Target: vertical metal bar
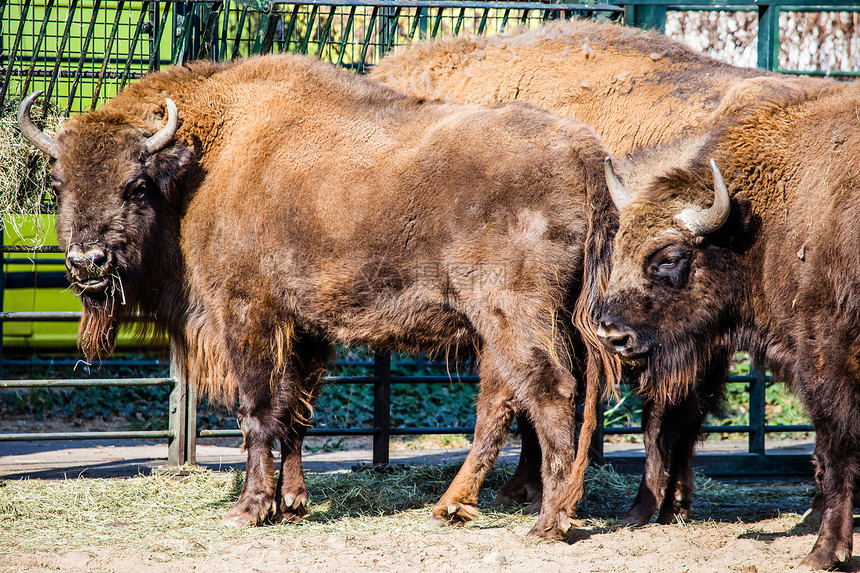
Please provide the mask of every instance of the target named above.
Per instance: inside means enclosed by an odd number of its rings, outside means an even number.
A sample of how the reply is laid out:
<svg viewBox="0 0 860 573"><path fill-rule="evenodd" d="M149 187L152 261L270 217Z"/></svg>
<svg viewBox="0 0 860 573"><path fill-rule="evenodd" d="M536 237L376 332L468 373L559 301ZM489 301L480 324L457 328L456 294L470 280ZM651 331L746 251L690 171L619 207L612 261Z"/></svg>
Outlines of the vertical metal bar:
<svg viewBox="0 0 860 573"><path fill-rule="evenodd" d="M766 372L764 364L757 360L751 367L751 372L754 376L754 380L749 385L749 424L751 428L749 435L749 452L760 455L764 455L765 451L765 434L764 429L766 421L765 409L766 401Z"/></svg>
<svg viewBox="0 0 860 573"><path fill-rule="evenodd" d="M245 23L246 17L248 10L248 6L243 6L241 14L239 20L237 24L237 30L234 42L232 54L230 59L232 60L236 59L239 55L239 51L241 44L241 38Z"/></svg>
<svg viewBox="0 0 860 573"><path fill-rule="evenodd" d="M365 60L367 51L378 14L378 6L374 6L371 12L371 16L369 24L367 26L366 32L358 64L358 72L361 73L365 70Z"/></svg>
<svg viewBox="0 0 860 573"><path fill-rule="evenodd" d="M464 19L465 13L465 8L461 8L459 12L458 16L453 32L454 35L458 35L460 31Z"/></svg>
<svg viewBox="0 0 860 573"><path fill-rule="evenodd" d="M356 9L356 6L351 6L346 26L343 32L338 59L336 64L339 68L342 64L346 46L351 32L354 21Z"/></svg>
<svg viewBox="0 0 860 573"><path fill-rule="evenodd" d="M408 35L408 42L411 43L419 26L419 23L423 21L423 8L421 7L416 8L416 13Z"/></svg>
<svg viewBox="0 0 860 573"><path fill-rule="evenodd" d="M757 63L758 67L776 72L778 66L779 34L778 20L779 7L775 4L758 5L758 27L757 50Z"/></svg>
<svg viewBox="0 0 860 573"><path fill-rule="evenodd" d="M0 260L0 265L3 265L0 269L0 312L4 311L6 268L6 259L4 246L5 244L5 217L0 215ZM4 322L0 320L0 379L3 379L3 362L4 356L3 352L4 344ZM2 17L2 10L0 10L0 17Z"/></svg>
<svg viewBox="0 0 860 573"><path fill-rule="evenodd" d="M22 95L29 93L29 87L41 48L43 41L47 34L47 28L54 3L54 0L48 0L45 6L43 19L37 40L32 53L31 63L26 75L21 91ZM2 9L0 9L0 18L2 18ZM0 106L2 102L0 99Z"/></svg>
<svg viewBox="0 0 860 573"><path fill-rule="evenodd" d="M393 15L386 19L386 27L385 42L380 58L389 52L397 35L398 29L398 22L401 11L401 7L397 6L394 11Z"/></svg>
<svg viewBox="0 0 860 573"><path fill-rule="evenodd" d="M373 437L373 464L383 464L389 462L390 412L390 394L391 374L390 351L381 352L377 351L374 355L374 375L377 379L374 383L374 392L373 415L375 433Z"/></svg>
<svg viewBox="0 0 860 573"><path fill-rule="evenodd" d="M5 101L5 97L8 90L8 86L11 79L15 59L20 45L30 6L32 0L25 0L15 38L11 52L7 61L7 67L5 76L0 92L0 107Z"/></svg>
<svg viewBox="0 0 860 573"><path fill-rule="evenodd" d="M526 24L528 19L529 11L528 9L524 9L523 12L520 22L522 25Z"/></svg>
<svg viewBox="0 0 860 573"><path fill-rule="evenodd" d="M665 29L667 8L665 5L661 6L655 5L627 5L625 8L625 24L647 29L655 29L661 33L665 33Z"/></svg>
<svg viewBox="0 0 860 573"><path fill-rule="evenodd" d="M483 35L485 30L486 25L489 13L489 8L485 8L482 14L477 33L479 35Z"/></svg>
<svg viewBox="0 0 860 573"><path fill-rule="evenodd" d="M101 4L101 0L95 0L92 6L92 13L87 31L84 40L75 74L70 89L66 106L65 115L69 115L81 77L83 67L92 37L94 33L96 23Z"/></svg>
<svg viewBox="0 0 860 573"><path fill-rule="evenodd" d="M130 44L128 56L123 72L120 79L120 90L124 87L127 82L132 62L134 58L139 38L145 24L145 18L149 11L150 5L150 1L148 0L142 4L140 13L136 27Z"/></svg>
<svg viewBox="0 0 860 573"><path fill-rule="evenodd" d="M200 48L196 56L198 59L211 58L218 59L218 52L212 53L212 47L214 43L215 33L219 20L224 8L224 2L219 0L211 3L200 43Z"/></svg>
<svg viewBox="0 0 860 573"><path fill-rule="evenodd" d="M318 6L313 4L308 21L306 25L306 32L301 44L299 51L302 54L307 54L308 47L310 38L312 34L315 21L318 10Z"/></svg>
<svg viewBox="0 0 860 573"><path fill-rule="evenodd" d="M183 359L179 356L173 341L170 345L170 377L174 379L174 384L169 399L169 428L173 433L168 443L168 466L181 466L189 460L189 453L188 449L189 441L187 434L188 428L188 387L187 380L183 373L184 368L178 362Z"/></svg>
<svg viewBox="0 0 860 573"><path fill-rule="evenodd" d="M431 39L436 37L440 27L443 15L444 7L439 7L437 11L436 21L435 22L431 34Z"/></svg>
<svg viewBox="0 0 860 573"><path fill-rule="evenodd" d="M172 35L171 58L171 63L180 65L185 62L185 57L186 51L193 50L190 46L191 36L191 32L194 27L196 5L191 2L187 1L182 3L182 15L179 14L179 6L174 12L174 23L175 25L181 16L180 33Z"/></svg>
<svg viewBox="0 0 860 573"><path fill-rule="evenodd" d="M337 7L336 5L332 5L322 31L322 37L321 37L317 52L317 56L322 58L322 54L327 44L333 19L336 11Z"/></svg>
<svg viewBox="0 0 860 573"><path fill-rule="evenodd" d="M222 13L223 17L221 24L221 30L219 36L218 46L215 57L218 60L222 60L226 58L227 50L227 43L230 15L230 0L226 0Z"/></svg>
<svg viewBox="0 0 860 573"><path fill-rule="evenodd" d="M291 38L295 30L295 25L297 21L299 10L301 6L300 4L294 4L285 32L284 38L281 44L281 52L288 52ZM354 6L351 11L354 15L355 8Z"/></svg>
<svg viewBox="0 0 860 573"><path fill-rule="evenodd" d="M500 33L504 31L507 25L509 19L510 13L510 9L505 9L503 15L500 31Z"/></svg>
<svg viewBox="0 0 860 573"><path fill-rule="evenodd" d="M151 41L151 46L150 59L148 67L149 73L160 68L160 46L164 30L167 26L167 19L173 2L165 2L164 10L159 22L158 17L158 6L159 2L155 2L155 18L157 27L153 34Z"/></svg>
<svg viewBox="0 0 860 573"><path fill-rule="evenodd" d="M57 50L54 66L49 84L44 97L42 110L44 116L47 114L54 88L60 72L60 67L67 42L70 36L72 23L77 6L78 0L71 0L67 12L63 35Z"/></svg>
<svg viewBox="0 0 860 573"><path fill-rule="evenodd" d="M103 61L93 93L90 109L93 110L95 109L103 82L105 73L108 65L112 49L121 20L125 0L119 0L116 7L116 13L111 31L103 56Z"/></svg>
<svg viewBox="0 0 860 573"><path fill-rule="evenodd" d="M589 460L602 466L605 462L604 443L604 437L605 419L604 415L605 409L605 404L603 400L598 400L596 411L597 420L597 424L590 443L589 450Z"/></svg>

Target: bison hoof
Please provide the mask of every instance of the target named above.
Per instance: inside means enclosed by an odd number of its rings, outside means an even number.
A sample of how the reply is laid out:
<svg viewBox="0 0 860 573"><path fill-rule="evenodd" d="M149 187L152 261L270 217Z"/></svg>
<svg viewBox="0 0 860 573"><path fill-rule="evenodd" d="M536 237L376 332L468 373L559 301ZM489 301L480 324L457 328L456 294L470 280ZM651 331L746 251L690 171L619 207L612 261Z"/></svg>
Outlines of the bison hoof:
<svg viewBox="0 0 860 573"><path fill-rule="evenodd" d="M457 525L461 525L466 522L473 520L480 515L480 511L472 505L458 502L452 502L446 503L440 502L434 508L432 514L434 519L443 521L448 524Z"/></svg>
<svg viewBox="0 0 860 573"><path fill-rule="evenodd" d="M846 561L851 558L851 550L846 547L842 547L838 548L827 545L817 545L807 557L801 562L800 566L814 571L831 569L837 565Z"/></svg>
<svg viewBox="0 0 860 573"><path fill-rule="evenodd" d="M263 524L267 517L274 512L274 501L263 496L249 496L238 501L221 522L221 524L230 527L237 527L254 526Z"/></svg>
<svg viewBox="0 0 860 573"><path fill-rule="evenodd" d="M567 512L561 511L554 518L543 514L539 518L535 525L529 532L529 536L552 540L561 540L567 542L573 542L575 538L576 529L581 523L571 518Z"/></svg>
<svg viewBox="0 0 860 573"><path fill-rule="evenodd" d="M816 529L820 526L822 519L822 510L812 507L806 511L801 518L800 523L802 526Z"/></svg>
<svg viewBox="0 0 860 573"><path fill-rule="evenodd" d="M278 523L283 521L290 522L298 522L309 512L308 507L308 500L306 491L298 494L289 494L285 495L279 505L278 509L273 518L273 522Z"/></svg>
<svg viewBox="0 0 860 573"><path fill-rule="evenodd" d="M685 521L689 519L689 511L684 510L680 510L676 512L661 512L658 516L657 523L663 525L668 525L672 524L676 522L681 522Z"/></svg>
<svg viewBox="0 0 860 573"><path fill-rule="evenodd" d="M507 495L499 491L490 504L491 507L517 506L525 502L525 492L520 493L522 494Z"/></svg>

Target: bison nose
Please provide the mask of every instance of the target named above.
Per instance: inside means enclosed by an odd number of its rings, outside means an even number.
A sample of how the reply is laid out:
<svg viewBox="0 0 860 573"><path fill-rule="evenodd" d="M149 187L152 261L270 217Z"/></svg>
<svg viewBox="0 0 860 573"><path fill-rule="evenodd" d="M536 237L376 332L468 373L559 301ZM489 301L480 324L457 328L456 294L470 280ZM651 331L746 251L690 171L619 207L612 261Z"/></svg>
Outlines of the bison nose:
<svg viewBox="0 0 860 573"><path fill-rule="evenodd" d="M99 277L104 276L108 271L110 258L104 249L98 246L89 246L85 249L79 245L72 245L66 256L66 264L68 269L80 279Z"/></svg>
<svg viewBox="0 0 860 573"><path fill-rule="evenodd" d="M596 333L606 347L613 351L622 355L628 355L633 354L638 345L637 338L633 330L627 328L619 327L614 323L609 321L601 320Z"/></svg>

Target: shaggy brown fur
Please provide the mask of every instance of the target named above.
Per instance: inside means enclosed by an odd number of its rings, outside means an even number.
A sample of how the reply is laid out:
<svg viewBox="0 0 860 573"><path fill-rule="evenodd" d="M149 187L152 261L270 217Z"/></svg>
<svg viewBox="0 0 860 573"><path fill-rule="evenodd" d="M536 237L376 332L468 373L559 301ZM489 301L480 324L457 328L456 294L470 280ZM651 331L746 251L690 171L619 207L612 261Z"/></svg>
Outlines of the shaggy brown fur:
<svg viewBox="0 0 860 573"><path fill-rule="evenodd" d="M599 134L608 148L617 154L623 154L637 147L664 142L679 136L699 133L730 90L741 89L744 79L774 75L762 70L739 68L713 59L656 33L612 24L582 20L556 22L531 31L518 31L491 37L451 37L411 47L387 56L371 70L370 76L407 94L475 103L523 101L584 122Z"/></svg>
<svg viewBox="0 0 860 573"><path fill-rule="evenodd" d="M529 106L514 104L489 108L418 100L317 61L294 56L273 56L226 64L196 63L154 74L130 86L98 110L71 119L57 137L58 236L64 249L99 248L109 260L102 265L124 287L125 307L109 286L83 288L89 311L121 322L124 308L139 308L154 315L187 356L186 369L204 391L230 399L238 395L248 460L246 485L226 520L238 524L301 516L306 510L306 491L301 473L300 446L331 342L438 351L460 347L473 348L480 358L481 389L474 447L460 473L434 510L436 516L455 522L474 516L479 484L498 454L515 409L528 413L542 448L543 510L532 534L556 538L568 532L583 485L574 470L574 401L580 364L569 362L575 304L595 304L591 272L583 279L585 245L601 233L587 227L587 193L597 205L609 203L601 166L606 151L588 128ZM172 144L150 156L142 141L162 126L166 96L177 102L181 125ZM277 484L271 450L275 438L282 441L282 473ZM82 286L103 276L76 268ZM588 358L592 375L599 376L600 357Z"/></svg>
<svg viewBox="0 0 860 573"><path fill-rule="evenodd" d="M556 113L583 121L595 130L612 151L621 156L642 146L676 140L680 135L705 137L709 126L720 117L734 115L759 100L799 88L810 80L782 76L759 70L734 67L694 51L653 31L587 21L558 21L532 31L519 31L490 38L454 37L417 45L387 56L371 72L371 77L412 95L484 104L512 100L529 102ZM659 508L658 522L671 522L677 515L688 516L693 485L692 456L695 438L706 414L720 407L727 355L724 351L711 356L712 363L696 366L698 395L688 398L684 407L645 400L646 467L636 500L623 519L627 524L646 524ZM531 432L525 431L520 464L512 479L497 491L497 504L540 500L539 471L526 465L542 456ZM586 252L596 275L605 275L611 250L611 232L615 224L613 206L591 205L596 229L608 235L595 237ZM639 169L631 173L623 162L618 166L632 185L637 172L651 177L666 166L685 162L698 147L685 140L679 145L636 157ZM586 323L590 317L579 317L581 332L594 331ZM595 296L600 299L605 284L599 284ZM525 428L529 422L520 418L518 426Z"/></svg>
<svg viewBox="0 0 860 573"><path fill-rule="evenodd" d="M805 403L817 433L814 458L823 511L818 540L803 565L822 570L850 558L852 551L852 494L860 476L860 237L860 179L856 168L860 155L860 85L810 81L805 89L793 89L744 107L741 113L727 115L689 163L650 180L622 212L601 325L614 330L615 348L653 373L651 391L658 397L679 399L690 385L689 366L709 361L711 353L752 346L780 378L792 384ZM693 234L677 215L689 208L707 208L714 201L713 180L707 161L715 157L729 186L732 208L726 223L710 232Z"/></svg>

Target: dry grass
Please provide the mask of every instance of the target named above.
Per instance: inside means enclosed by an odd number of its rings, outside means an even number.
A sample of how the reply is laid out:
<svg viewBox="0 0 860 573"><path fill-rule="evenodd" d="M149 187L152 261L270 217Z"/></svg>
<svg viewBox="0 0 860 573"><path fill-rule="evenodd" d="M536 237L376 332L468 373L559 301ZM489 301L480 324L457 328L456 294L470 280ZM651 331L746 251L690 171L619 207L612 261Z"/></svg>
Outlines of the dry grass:
<svg viewBox="0 0 860 573"><path fill-rule="evenodd" d="M8 554L55 550L72 551L89 547L127 548L163 552L176 558L195 555L213 543L241 539L247 542L286 535L297 536L352 531L393 531L414 534L438 529L429 521L430 509L456 473L457 466L386 467L382 468L363 468L353 472L307 473L312 510L303 523L236 530L219 526L219 521L238 496L244 478L241 472L216 472L191 467L186 475L178 476L162 473L126 479L71 479L59 481L24 480L4 482L0 490L0 530L4 531L0 553ZM745 487L722 484L703 478L697 479L696 518L736 521L741 503L752 520L803 510L809 504L810 488ZM634 497L639 477L617 474L608 469L590 469L587 478L588 495L581 510L587 528L607 529ZM482 516L468 527L479 528L531 527L536 517L515 509L489 509L492 491L509 477L511 468L507 467L491 472L481 496Z"/></svg>
<svg viewBox="0 0 860 573"><path fill-rule="evenodd" d="M42 212L42 205L45 194L50 192L50 174L47 157L25 140L17 126L16 113L20 98L9 97L0 111L0 215L15 214L37 214ZM32 108L31 118L50 135L56 132L62 120L55 109L49 109L46 117L41 117L41 105L39 101Z"/></svg>

